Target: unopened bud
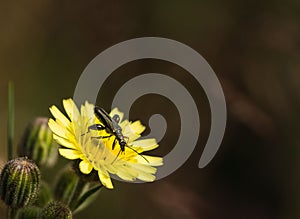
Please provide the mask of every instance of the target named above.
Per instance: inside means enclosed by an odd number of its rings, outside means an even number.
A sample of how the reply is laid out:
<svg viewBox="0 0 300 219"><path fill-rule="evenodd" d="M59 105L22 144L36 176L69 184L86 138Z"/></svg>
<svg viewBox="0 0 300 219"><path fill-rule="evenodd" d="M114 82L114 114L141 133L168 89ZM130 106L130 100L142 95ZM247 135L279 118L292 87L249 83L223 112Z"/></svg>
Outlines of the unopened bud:
<svg viewBox="0 0 300 219"><path fill-rule="evenodd" d="M57 144L53 140L53 135L52 131L48 128L48 118L42 117L38 117L29 124L25 130L21 141L18 147L18 156L26 156L33 160L40 166L44 165L49 167L54 165L55 161L56 161L58 156L57 149Z"/></svg>
<svg viewBox="0 0 300 219"><path fill-rule="evenodd" d="M72 219L72 213L70 209L64 204L62 202L56 201L52 201L44 208L38 218L39 219Z"/></svg>
<svg viewBox="0 0 300 219"><path fill-rule="evenodd" d="M39 189L40 177L40 173L39 169L35 163L25 157L17 158L10 161L6 163L1 173L0 178L0 195L5 204L12 208L20 208L26 206L32 202L36 198Z"/></svg>

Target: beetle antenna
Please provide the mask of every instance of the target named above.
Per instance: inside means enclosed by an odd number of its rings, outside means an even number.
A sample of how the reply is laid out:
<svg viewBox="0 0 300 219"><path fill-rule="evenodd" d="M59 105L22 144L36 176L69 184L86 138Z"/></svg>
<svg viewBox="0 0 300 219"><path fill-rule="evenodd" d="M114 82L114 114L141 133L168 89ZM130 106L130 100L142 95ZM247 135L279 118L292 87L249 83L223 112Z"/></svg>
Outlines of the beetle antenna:
<svg viewBox="0 0 300 219"><path fill-rule="evenodd" d="M143 155L133 148L127 145L125 146L130 149L139 155L148 163L151 163L147 160L149 159L146 159Z"/></svg>

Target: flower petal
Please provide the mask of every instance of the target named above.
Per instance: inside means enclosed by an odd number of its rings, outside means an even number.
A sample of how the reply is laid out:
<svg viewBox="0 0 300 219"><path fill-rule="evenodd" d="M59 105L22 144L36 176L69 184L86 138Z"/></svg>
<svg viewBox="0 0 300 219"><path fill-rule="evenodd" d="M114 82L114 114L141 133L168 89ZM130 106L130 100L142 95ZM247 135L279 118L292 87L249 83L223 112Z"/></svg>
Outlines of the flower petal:
<svg viewBox="0 0 300 219"><path fill-rule="evenodd" d="M67 118L57 107L53 105L54 106L52 106L49 108L51 113L56 119L56 122L58 119L61 123L62 124L66 127L68 127L70 123L70 122Z"/></svg>
<svg viewBox="0 0 300 219"><path fill-rule="evenodd" d="M140 123L142 122L138 120L130 124L130 127L132 131L133 132L137 134L142 134L140 133L144 132L145 128L145 126Z"/></svg>
<svg viewBox="0 0 300 219"><path fill-rule="evenodd" d="M71 159L72 160L80 158L81 153L76 150L69 149L59 148L59 151L60 155L68 159Z"/></svg>
<svg viewBox="0 0 300 219"><path fill-rule="evenodd" d="M144 172L151 174L155 174L157 171L158 170L154 167L144 164L139 164L139 163L137 164L133 164L132 167L139 172L139 173Z"/></svg>
<svg viewBox="0 0 300 219"><path fill-rule="evenodd" d="M90 163L84 160L82 160L79 165L80 171L85 174L88 174L92 171L93 167Z"/></svg>
<svg viewBox="0 0 300 219"><path fill-rule="evenodd" d="M141 172L138 176L137 178L143 181L148 182L152 182L154 181L156 177L155 176L150 174L146 172Z"/></svg>
<svg viewBox="0 0 300 219"><path fill-rule="evenodd" d="M159 157L150 156L146 155L141 155L143 156L139 156L136 158L138 163L151 165L152 166L159 166L163 165L163 158ZM145 160L146 158L147 160L147 161Z"/></svg>
<svg viewBox="0 0 300 219"><path fill-rule="evenodd" d="M64 138L68 139L69 136L72 136L72 134L69 130L64 127L61 126L56 122L52 119L50 119L49 118L48 125L52 132L59 136L63 137Z"/></svg>
<svg viewBox="0 0 300 219"><path fill-rule="evenodd" d="M133 181L137 178L138 174L138 172L134 170L131 166L120 166L118 169L116 174L122 179L128 181Z"/></svg>
<svg viewBox="0 0 300 219"><path fill-rule="evenodd" d="M103 185L104 186L109 189L113 189L113 185L112 184L111 179L107 171L98 170L98 175L100 180Z"/></svg>
<svg viewBox="0 0 300 219"><path fill-rule="evenodd" d="M147 151L152 150L158 147L158 145L156 141L156 139L152 138L151 139L147 139L137 140L130 143L130 146L141 147L142 147L144 151Z"/></svg>
<svg viewBox="0 0 300 219"><path fill-rule="evenodd" d="M56 142L62 146L72 149L77 149L77 143L74 138L72 139L66 139L59 136L53 133L53 138Z"/></svg>
<svg viewBox="0 0 300 219"><path fill-rule="evenodd" d="M128 120L124 120L120 125L122 129L123 133L123 135L127 137L128 139L128 143L133 141L139 138L140 136L141 135L137 133L131 129L131 124Z"/></svg>
<svg viewBox="0 0 300 219"><path fill-rule="evenodd" d="M84 105L81 106L81 115L83 118L87 118L88 120L91 119L91 120L95 117L94 114L94 105L91 104L86 101Z"/></svg>
<svg viewBox="0 0 300 219"><path fill-rule="evenodd" d="M80 116L79 110L78 109L74 102L70 97L69 99L65 99L64 98L63 103L65 110L71 121L77 121Z"/></svg>

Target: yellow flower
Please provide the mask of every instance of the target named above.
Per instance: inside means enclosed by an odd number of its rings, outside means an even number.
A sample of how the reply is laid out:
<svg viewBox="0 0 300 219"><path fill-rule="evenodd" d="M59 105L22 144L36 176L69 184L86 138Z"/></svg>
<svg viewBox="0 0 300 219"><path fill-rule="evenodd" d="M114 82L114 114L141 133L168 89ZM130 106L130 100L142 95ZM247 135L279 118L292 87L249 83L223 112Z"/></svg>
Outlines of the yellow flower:
<svg viewBox="0 0 300 219"><path fill-rule="evenodd" d="M71 160L80 159L79 168L82 173L89 174L94 168L98 173L99 179L106 188L113 189L110 174L114 174L126 181L132 181L139 179L146 182L150 182L155 180L156 168L153 166L159 166L163 164L163 158L145 155L141 155L142 152L152 150L159 147L155 139L146 139L138 140L145 128L140 121L133 122L126 120L123 121L123 114L116 108L110 112L110 116L117 115L121 118L119 124L122 129L122 133L127 141L127 145L122 152L118 140L113 150L112 146L115 139L114 135L104 138L102 137L112 135L104 130L95 130L88 128L95 124L102 124L97 118L94 113L94 105L87 102L81 106L80 112L72 99L63 100L63 105L68 117L67 117L55 106L51 106L50 110L55 119L49 119L49 126L53 133L53 138L63 147L59 148L59 153L64 157Z"/></svg>

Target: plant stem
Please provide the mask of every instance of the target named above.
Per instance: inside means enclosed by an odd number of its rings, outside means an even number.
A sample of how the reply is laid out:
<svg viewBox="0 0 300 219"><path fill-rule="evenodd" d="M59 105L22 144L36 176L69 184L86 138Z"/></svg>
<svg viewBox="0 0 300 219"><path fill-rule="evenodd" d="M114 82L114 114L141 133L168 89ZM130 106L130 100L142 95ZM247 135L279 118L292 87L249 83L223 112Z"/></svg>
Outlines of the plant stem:
<svg viewBox="0 0 300 219"><path fill-rule="evenodd" d="M14 128L14 87L13 82L9 82L8 87L8 160L11 160L13 157L13 146Z"/></svg>
<svg viewBox="0 0 300 219"><path fill-rule="evenodd" d="M8 87L8 121L7 132L8 138L7 148L8 146L7 152L8 160L11 160L13 157L13 146L14 128L14 86L12 82L9 82ZM13 208L8 207L7 212L7 218L10 219L14 219L15 217L15 209Z"/></svg>
<svg viewBox="0 0 300 219"><path fill-rule="evenodd" d="M82 192L84 185L85 187L86 182L84 181L79 177L78 178L78 179L76 187L74 192L70 203L69 202L69 206L72 211L75 210L75 209L78 199L80 196Z"/></svg>
<svg viewBox="0 0 300 219"><path fill-rule="evenodd" d="M79 200L78 200L74 209L75 210L81 206L82 203L83 205L84 201L85 201L92 195L96 192L103 187L102 183L101 185L95 187L86 192L82 197L81 196Z"/></svg>
<svg viewBox="0 0 300 219"><path fill-rule="evenodd" d="M14 219L15 218L15 214L16 212L14 208L12 208L8 207L7 214L7 218L10 219Z"/></svg>

